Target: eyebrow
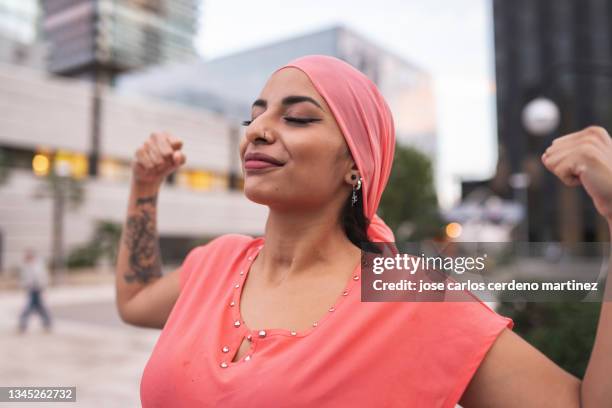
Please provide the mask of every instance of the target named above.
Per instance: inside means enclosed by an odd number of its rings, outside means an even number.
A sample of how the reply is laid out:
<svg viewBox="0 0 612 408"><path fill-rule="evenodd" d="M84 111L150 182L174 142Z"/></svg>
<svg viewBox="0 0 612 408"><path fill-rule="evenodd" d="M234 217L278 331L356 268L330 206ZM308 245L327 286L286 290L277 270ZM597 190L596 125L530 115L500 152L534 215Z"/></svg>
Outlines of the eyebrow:
<svg viewBox="0 0 612 408"><path fill-rule="evenodd" d="M281 104L284 106L288 106L294 104L303 102L307 102L311 103L315 105L323 111L326 112L322 107L316 100L312 98L307 96L297 95L291 95L282 99ZM263 99L257 99L252 105L252 107L258 106L263 108L267 108L267 101Z"/></svg>

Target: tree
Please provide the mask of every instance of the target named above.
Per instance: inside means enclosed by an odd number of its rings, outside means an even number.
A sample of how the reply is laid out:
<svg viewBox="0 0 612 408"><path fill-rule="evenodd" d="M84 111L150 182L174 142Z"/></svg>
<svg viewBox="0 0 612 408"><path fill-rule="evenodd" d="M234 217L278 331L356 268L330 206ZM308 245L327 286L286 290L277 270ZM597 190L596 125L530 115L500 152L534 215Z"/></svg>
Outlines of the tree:
<svg viewBox="0 0 612 408"><path fill-rule="evenodd" d="M67 203L70 209L76 209L82 202L84 198L84 189L82 181L66 176L62 176L58 175L53 166L51 170L43 179L44 181L39 185L34 193L34 198L42 198L51 197L53 201L52 224L52 260L51 265L53 270L63 270L65 265L64 248L64 217Z"/></svg>
<svg viewBox="0 0 612 408"><path fill-rule="evenodd" d="M89 242L85 244L72 249L68 257L67 262L68 268L89 267L93 267L100 259L104 258L113 264L116 263L116 257L122 229L122 225L111 221L102 220L97 222L95 230L93 235Z"/></svg>
<svg viewBox="0 0 612 408"><path fill-rule="evenodd" d="M440 215L434 186L432 165L429 158L414 148L397 145L396 147L393 165L388 184L382 197L379 209L379 214L394 232L397 240L419 240L439 236L443 228L443 221Z"/></svg>

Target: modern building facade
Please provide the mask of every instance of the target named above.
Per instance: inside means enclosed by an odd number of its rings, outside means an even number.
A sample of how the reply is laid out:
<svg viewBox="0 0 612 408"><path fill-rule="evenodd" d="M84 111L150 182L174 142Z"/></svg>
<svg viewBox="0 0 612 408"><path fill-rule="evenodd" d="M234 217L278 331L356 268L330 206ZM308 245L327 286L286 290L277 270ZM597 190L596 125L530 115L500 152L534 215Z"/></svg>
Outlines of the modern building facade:
<svg viewBox="0 0 612 408"><path fill-rule="evenodd" d="M31 247L50 260L52 253L53 229L57 199L50 194L47 173L63 168L65 178L80 183L84 191L82 204L73 208L67 201L63 214L65 254L91 239L97 221L123 224L126 214L129 190L130 168L135 151L153 131L169 131L183 140L187 162L164 186L160 194L158 230L162 241L162 255L168 249L179 247L176 259L164 259L166 265L177 261L193 243L231 232L257 235L263 232L267 208L247 200L241 190L229 190L229 173L239 159L232 137L235 131L231 123L217 113L160 101L117 94L109 87L102 87L101 95L104 112L101 121L99 174L92 178L88 173L89 132L92 116L92 88L87 81L50 76L45 73L23 67L0 66L0 154L8 160L8 178L0 184L0 271L12 271L19 263L26 247Z"/></svg>
<svg viewBox="0 0 612 408"><path fill-rule="evenodd" d="M48 47L48 71L55 74L89 80L93 83L92 105L92 118L89 135L90 146L88 156L90 176L95 176L99 173L101 126L103 112L99 88L113 83L118 74L143 67L194 58L196 54L193 41L198 31L201 0L42 0L42 34Z"/></svg>
<svg viewBox="0 0 612 408"><path fill-rule="evenodd" d="M480 184L488 184L498 196L528 202L528 236L531 241L591 242L607 239L607 229L584 189L566 187L540 163L540 155L555 138L594 124L612 129L612 3L607 0L519 0L515 1L493 0L494 18L498 133L500 149L498 171L493 180L480 183L464 183L464 197ZM561 118L558 128L544 136L531 135L522 124L522 114L525 104L537 97L549 98L559 107ZM525 192L518 188L512 188L510 181L514 174L526 174L531 181Z"/></svg>
<svg viewBox="0 0 612 408"><path fill-rule="evenodd" d="M375 44L353 31L341 26L335 26L330 28L273 43L211 60L169 65L127 74L117 79L118 92L150 95L183 103L188 105L204 107L224 114L238 121L250 117L250 108L268 78L277 68L298 57L311 54L323 54L343 59L363 72L376 83L387 101L394 115L398 142L417 147L435 161L436 153L436 122L432 80L425 71Z"/></svg>
<svg viewBox="0 0 612 408"><path fill-rule="evenodd" d="M131 0L79 0L19 1L0 0L1 10L13 13L10 25L5 14L0 15L0 184L0 271L14 271L27 247L34 248L49 260L56 256L57 215L63 218L63 258L90 240L98 222L122 224L126 215L131 166L135 151L153 131L168 131L183 139L187 163L169 178L160 195L159 230L163 255L170 253L164 264L178 262L194 244L228 232L257 235L262 233L267 209L246 199L240 189L230 189L230 179L240 172L237 145L237 128L222 115L202 108L119 94L112 89L113 78L119 72L194 56L193 39L196 32L200 1ZM71 193L67 186L74 184L82 186L83 203L73 207L68 201ZM61 173L65 187L53 194L48 175ZM23 52L38 50L32 63L24 63ZM21 37L26 28L33 30L30 43ZM35 32L37 18L42 22L39 37Z"/></svg>
<svg viewBox="0 0 612 408"><path fill-rule="evenodd" d="M146 66L191 58L196 55L193 40L198 30L199 8L202 1L196 0L51 0L42 2L43 13L42 26L46 40L49 44L49 70L54 73L71 76L87 76L101 70L113 77L118 73Z"/></svg>

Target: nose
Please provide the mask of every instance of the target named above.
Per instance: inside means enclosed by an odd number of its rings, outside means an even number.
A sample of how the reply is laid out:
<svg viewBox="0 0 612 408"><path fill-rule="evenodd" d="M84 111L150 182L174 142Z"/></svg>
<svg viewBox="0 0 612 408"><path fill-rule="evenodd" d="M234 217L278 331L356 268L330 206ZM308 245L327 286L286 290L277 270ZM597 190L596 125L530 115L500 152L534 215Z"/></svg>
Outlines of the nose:
<svg viewBox="0 0 612 408"><path fill-rule="evenodd" d="M246 129L245 133L245 137L248 142L255 144L260 144L264 143L269 144L274 142L276 138L276 134L273 128L267 125L263 113L251 122L251 123Z"/></svg>

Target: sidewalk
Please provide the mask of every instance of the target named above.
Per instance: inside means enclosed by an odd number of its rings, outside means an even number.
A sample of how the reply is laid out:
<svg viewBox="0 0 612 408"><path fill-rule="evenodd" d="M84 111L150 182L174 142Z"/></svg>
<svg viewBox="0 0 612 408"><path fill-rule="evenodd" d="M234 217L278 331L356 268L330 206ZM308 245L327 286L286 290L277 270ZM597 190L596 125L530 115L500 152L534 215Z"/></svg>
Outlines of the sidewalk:
<svg viewBox="0 0 612 408"><path fill-rule="evenodd" d="M0 368L0 386L76 386L77 403L52 403L54 407L140 407L139 390L140 377L160 331L129 326L120 321L115 309L114 284L105 283L50 287L44 292L44 299L51 312L54 325L51 334L43 331L39 316L32 316L26 334L18 334L16 330L18 316L26 301L25 293L21 291L0 291L0 349L2 353ZM17 407L42 406L38 403L0 403L0 407Z"/></svg>

